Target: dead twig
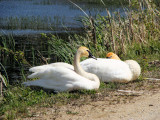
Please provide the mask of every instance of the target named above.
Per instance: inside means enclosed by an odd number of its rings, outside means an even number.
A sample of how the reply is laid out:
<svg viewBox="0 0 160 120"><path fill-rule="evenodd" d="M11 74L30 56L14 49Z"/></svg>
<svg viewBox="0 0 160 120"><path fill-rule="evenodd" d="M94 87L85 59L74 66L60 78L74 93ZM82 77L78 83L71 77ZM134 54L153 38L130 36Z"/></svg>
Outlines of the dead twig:
<svg viewBox="0 0 160 120"><path fill-rule="evenodd" d="M113 32L114 23L112 21L111 15L108 9L106 8L107 13L109 18L110 29L111 33L111 39L113 44L113 48L115 52L116 53L117 53L116 49L116 45L114 37L114 30Z"/></svg>
<svg viewBox="0 0 160 120"><path fill-rule="evenodd" d="M156 81L160 81L160 79L156 78L143 78L146 80Z"/></svg>
<svg viewBox="0 0 160 120"><path fill-rule="evenodd" d="M143 92L136 91L126 90L116 90L119 92L126 93L130 94L139 95L143 94Z"/></svg>
<svg viewBox="0 0 160 120"><path fill-rule="evenodd" d="M39 57L47 64L49 63L47 61L51 58L47 58L43 57L43 55L39 52L41 51L37 50L38 54Z"/></svg>
<svg viewBox="0 0 160 120"><path fill-rule="evenodd" d="M92 17L91 15L90 20L91 28L91 32L93 40L94 45L97 50L97 45L96 32L95 22L93 18Z"/></svg>
<svg viewBox="0 0 160 120"><path fill-rule="evenodd" d="M75 3L70 0L68 0L69 2L73 4L81 10L86 16L87 17L89 18L88 14L79 6Z"/></svg>
<svg viewBox="0 0 160 120"><path fill-rule="evenodd" d="M7 86L7 85L2 75L1 74L0 72L0 96L3 96L3 92L2 94L3 88L3 84L6 88Z"/></svg>

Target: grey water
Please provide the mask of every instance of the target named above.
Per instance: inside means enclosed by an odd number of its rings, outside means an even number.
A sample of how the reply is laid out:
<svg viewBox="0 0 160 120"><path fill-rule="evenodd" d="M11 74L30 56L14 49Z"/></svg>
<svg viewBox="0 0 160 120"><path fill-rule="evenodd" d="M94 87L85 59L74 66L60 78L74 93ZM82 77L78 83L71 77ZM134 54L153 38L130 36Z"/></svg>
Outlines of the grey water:
<svg viewBox="0 0 160 120"><path fill-rule="evenodd" d="M77 7L73 4L67 0L0 0L0 34L12 34L17 35L41 33L41 32L45 33L64 32L65 28L70 28L71 31L76 31L77 28L83 27L82 23L77 20L80 20L82 16L83 17L86 15ZM84 10L88 15L92 15L94 17L99 14L103 16L107 15L106 8L102 3L99 3L75 2L78 6ZM112 14L119 11L122 16L125 16L125 12L122 6L113 6L115 5L110 6L108 5L107 7Z"/></svg>

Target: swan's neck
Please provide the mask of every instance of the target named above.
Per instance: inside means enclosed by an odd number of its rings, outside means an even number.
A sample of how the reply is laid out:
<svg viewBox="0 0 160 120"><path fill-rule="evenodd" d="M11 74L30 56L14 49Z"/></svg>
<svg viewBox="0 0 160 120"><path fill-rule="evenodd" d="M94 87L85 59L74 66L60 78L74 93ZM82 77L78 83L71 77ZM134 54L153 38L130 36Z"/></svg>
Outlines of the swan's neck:
<svg viewBox="0 0 160 120"><path fill-rule="evenodd" d="M74 59L74 68L75 72L79 74L80 75L86 77L84 76L87 72L84 71L81 66L80 63L81 53L80 55L79 51L77 51L75 56Z"/></svg>
<svg viewBox="0 0 160 120"><path fill-rule="evenodd" d="M91 73L85 72L82 68L80 64L80 60L81 56L80 52L77 51L77 52L74 58L74 71L78 74L92 81L95 81L97 86L99 87L100 83L99 78L95 75Z"/></svg>

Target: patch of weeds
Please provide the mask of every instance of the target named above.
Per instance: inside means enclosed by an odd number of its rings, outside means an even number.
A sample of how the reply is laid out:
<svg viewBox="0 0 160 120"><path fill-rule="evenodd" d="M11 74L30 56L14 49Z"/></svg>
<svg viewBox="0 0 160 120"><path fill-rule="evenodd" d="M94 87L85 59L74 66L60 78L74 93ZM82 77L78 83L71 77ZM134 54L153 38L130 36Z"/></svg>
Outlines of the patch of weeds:
<svg viewBox="0 0 160 120"><path fill-rule="evenodd" d="M98 92L95 90L80 90L79 93L82 94L89 95L96 94Z"/></svg>
<svg viewBox="0 0 160 120"><path fill-rule="evenodd" d="M62 93L58 93L58 94L54 96L54 98L57 103L56 104L58 103L59 105L71 103L69 102L76 99L78 99L80 98L80 94L76 93L72 93L66 92L67 93L63 92Z"/></svg>
<svg viewBox="0 0 160 120"><path fill-rule="evenodd" d="M73 112L69 110L68 111L67 109L66 114L76 115L80 113L77 112Z"/></svg>
<svg viewBox="0 0 160 120"><path fill-rule="evenodd" d="M135 88L138 89L139 89L144 86L144 83L142 82L136 82L136 84Z"/></svg>
<svg viewBox="0 0 160 120"><path fill-rule="evenodd" d="M8 118L14 118L20 114L27 114L28 111L27 111L26 107L28 106L32 106L32 105L40 103L45 101L45 97L46 98L51 96L42 90L40 91L34 91L29 88L24 88L20 86L12 87L14 86L8 86L8 88L4 93L4 97L2 101L0 103L0 116L5 114L7 117Z"/></svg>
<svg viewBox="0 0 160 120"><path fill-rule="evenodd" d="M67 92L63 92L52 95L50 96L52 97L47 98L43 104L41 106L45 107L49 106L47 107L53 106L53 104L55 104L59 106L67 104L72 102L76 100L86 98L84 97L89 95L93 96L96 95L97 91L95 90L75 90L77 91Z"/></svg>
<svg viewBox="0 0 160 120"><path fill-rule="evenodd" d="M101 82L99 90L98 89L99 93L98 92L99 95L97 96L101 97L99 96L103 97L107 96L109 91L111 91L110 87L109 89L108 86L109 83L107 83ZM103 98L102 97L102 99L103 99Z"/></svg>
<svg viewBox="0 0 160 120"><path fill-rule="evenodd" d="M108 88L112 90L115 90L119 88L120 83L113 82L109 82L107 85L107 89Z"/></svg>
<svg viewBox="0 0 160 120"><path fill-rule="evenodd" d="M107 84L103 82L101 82L100 85L100 89L103 89L107 87Z"/></svg>
<svg viewBox="0 0 160 120"><path fill-rule="evenodd" d="M148 88L148 90L154 89L156 87L154 85L150 85L146 88Z"/></svg>
<svg viewBox="0 0 160 120"><path fill-rule="evenodd" d="M17 111L11 110L9 112L5 113L6 115L6 119L11 120L15 119L16 117L15 118L16 112Z"/></svg>

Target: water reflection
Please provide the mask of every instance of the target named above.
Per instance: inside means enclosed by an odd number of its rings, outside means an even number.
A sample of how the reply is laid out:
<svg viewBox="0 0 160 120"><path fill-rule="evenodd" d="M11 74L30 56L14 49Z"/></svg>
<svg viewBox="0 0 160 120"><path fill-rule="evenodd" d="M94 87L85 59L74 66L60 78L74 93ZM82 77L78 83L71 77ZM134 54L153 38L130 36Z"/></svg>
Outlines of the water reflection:
<svg viewBox="0 0 160 120"><path fill-rule="evenodd" d="M82 27L82 24L79 22L75 20L80 18L78 17L84 16L84 13L78 8L77 7L66 0L1 0L0 3L0 28L4 30L5 30L6 34L12 32L8 30L10 30L14 31L13 33L19 32L19 30L23 30L25 29L30 30L34 30L33 32L35 32L35 30L45 30L47 32L53 30L51 31L56 31L65 27L75 28ZM98 4L97 2L90 4L87 2L78 2L74 1L89 15L90 13L92 16L96 16L98 14L103 15L107 15L105 8L102 4ZM110 5L109 9L111 12L120 10L121 15L126 15L121 7L118 8ZM29 33L25 31L24 31L20 31L27 34ZM1 34L3 34L3 31L0 31ZM36 32L39 33L39 31Z"/></svg>

